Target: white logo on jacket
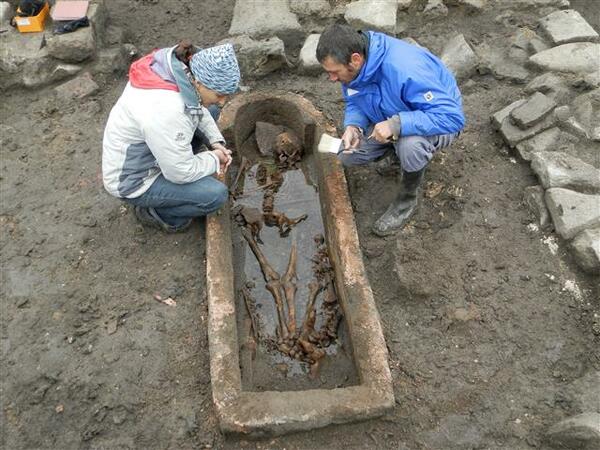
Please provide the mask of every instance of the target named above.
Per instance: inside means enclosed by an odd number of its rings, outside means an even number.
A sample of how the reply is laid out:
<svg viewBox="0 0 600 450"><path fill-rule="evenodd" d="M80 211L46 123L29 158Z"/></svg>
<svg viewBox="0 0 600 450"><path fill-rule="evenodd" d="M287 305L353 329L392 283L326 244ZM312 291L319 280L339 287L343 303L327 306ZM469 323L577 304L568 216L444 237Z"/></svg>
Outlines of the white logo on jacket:
<svg viewBox="0 0 600 450"><path fill-rule="evenodd" d="M430 90L423 95L425 100L428 102L432 100L434 97L433 93Z"/></svg>
<svg viewBox="0 0 600 450"><path fill-rule="evenodd" d="M183 132L179 132L176 134L175 141L179 142L185 140L185 136Z"/></svg>
<svg viewBox="0 0 600 450"><path fill-rule="evenodd" d="M355 90L351 88L348 88L347 90L347 94L348 96L352 96L358 93L360 91Z"/></svg>

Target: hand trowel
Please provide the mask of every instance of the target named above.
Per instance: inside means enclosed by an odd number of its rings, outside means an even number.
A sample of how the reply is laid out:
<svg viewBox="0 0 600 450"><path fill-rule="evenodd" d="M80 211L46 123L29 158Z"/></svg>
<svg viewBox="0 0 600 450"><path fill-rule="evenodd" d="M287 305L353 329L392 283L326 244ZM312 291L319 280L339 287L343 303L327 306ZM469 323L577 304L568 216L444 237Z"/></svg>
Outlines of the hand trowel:
<svg viewBox="0 0 600 450"><path fill-rule="evenodd" d="M321 137L318 146L318 152L322 153L326 153L337 154L340 152L342 145L342 140L338 138L335 138L329 135L324 133Z"/></svg>

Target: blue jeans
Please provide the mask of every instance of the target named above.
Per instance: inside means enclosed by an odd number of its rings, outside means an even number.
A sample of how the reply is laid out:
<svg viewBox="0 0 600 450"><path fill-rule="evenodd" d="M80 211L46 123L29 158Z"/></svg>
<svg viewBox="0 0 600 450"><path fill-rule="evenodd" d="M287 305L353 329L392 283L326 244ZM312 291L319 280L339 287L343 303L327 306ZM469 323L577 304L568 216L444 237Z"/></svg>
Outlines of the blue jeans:
<svg viewBox="0 0 600 450"><path fill-rule="evenodd" d="M186 225L191 218L204 216L217 210L228 200L228 189L226 185L211 176L204 177L194 182L183 184L175 184L165 179L161 174L145 193L136 198L124 198L125 201L136 206L154 208L162 220L167 224L176 228Z"/></svg>
<svg viewBox="0 0 600 450"><path fill-rule="evenodd" d="M425 167L432 158L435 152L450 145L456 139L460 133L454 133L445 135L431 136L412 136L400 137L397 142L381 144L373 138L369 139L365 137L362 139L357 149L348 154L340 153L338 156L342 163L346 166L362 165L382 158L388 151L393 150L399 160L403 170L407 172L414 172L419 171ZM366 136L371 134L373 126L367 132Z"/></svg>

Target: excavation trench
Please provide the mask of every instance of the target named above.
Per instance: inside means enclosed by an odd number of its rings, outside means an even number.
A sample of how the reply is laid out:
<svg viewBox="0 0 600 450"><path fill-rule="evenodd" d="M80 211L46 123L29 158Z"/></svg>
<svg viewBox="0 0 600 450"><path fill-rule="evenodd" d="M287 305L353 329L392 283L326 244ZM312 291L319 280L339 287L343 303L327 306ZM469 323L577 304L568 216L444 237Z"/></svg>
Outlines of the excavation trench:
<svg viewBox="0 0 600 450"><path fill-rule="evenodd" d="M316 144L322 133L335 131L305 98L287 93L254 93L237 96L222 112L220 124L229 145L235 149L236 158L227 182L230 187L230 203L222 213L209 217L207 224L207 277L209 304L209 334L213 396L222 430L253 435L278 434L381 415L394 403L386 349L376 308L364 269L343 172L335 157L316 153Z"/></svg>

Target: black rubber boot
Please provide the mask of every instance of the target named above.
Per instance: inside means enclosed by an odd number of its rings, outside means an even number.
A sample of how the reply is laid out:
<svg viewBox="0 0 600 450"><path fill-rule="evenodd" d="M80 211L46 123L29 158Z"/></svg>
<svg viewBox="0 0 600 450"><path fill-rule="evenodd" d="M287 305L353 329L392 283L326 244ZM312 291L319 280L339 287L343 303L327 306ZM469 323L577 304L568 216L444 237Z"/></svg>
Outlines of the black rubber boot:
<svg viewBox="0 0 600 450"><path fill-rule="evenodd" d="M403 171L402 176L402 184L401 189L397 197L390 205L386 211L374 224L372 228L373 233L381 237L389 235L400 229L408 220L412 215L417 205L417 194L424 178L425 168L415 172L409 172Z"/></svg>

